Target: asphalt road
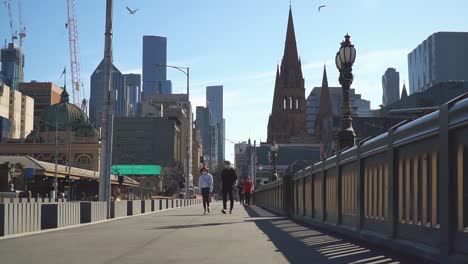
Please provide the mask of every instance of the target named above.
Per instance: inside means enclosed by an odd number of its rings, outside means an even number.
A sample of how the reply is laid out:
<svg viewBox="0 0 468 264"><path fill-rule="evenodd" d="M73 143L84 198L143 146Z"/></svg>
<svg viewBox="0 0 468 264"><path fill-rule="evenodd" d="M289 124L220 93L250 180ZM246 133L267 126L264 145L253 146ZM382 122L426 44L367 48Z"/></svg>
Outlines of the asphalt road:
<svg viewBox="0 0 468 264"><path fill-rule="evenodd" d="M246 210L237 203L232 215L221 213L221 206L218 202L212 206L212 214L203 215L201 205L177 209L74 228L15 238L0 240L0 263L50 264L55 263L65 264L84 263L89 264L116 263L322 263L369 263L422 263L376 249L316 230L312 228L272 214L255 207Z"/></svg>

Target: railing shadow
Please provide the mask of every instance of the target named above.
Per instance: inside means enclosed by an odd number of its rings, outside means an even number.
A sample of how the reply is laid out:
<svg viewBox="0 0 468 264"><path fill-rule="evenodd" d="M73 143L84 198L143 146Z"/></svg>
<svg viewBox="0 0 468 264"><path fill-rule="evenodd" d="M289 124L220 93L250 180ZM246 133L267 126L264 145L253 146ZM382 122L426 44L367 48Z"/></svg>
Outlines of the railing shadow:
<svg viewBox="0 0 468 264"><path fill-rule="evenodd" d="M380 263L431 263L412 258L401 256L370 244L343 237L332 232L317 229L288 218L275 219L273 214L256 206L255 209L249 208L245 208L250 217L256 218L260 217L265 218L270 218L270 220L254 221L258 227L287 259L291 263L358 263L362 264L375 262Z"/></svg>

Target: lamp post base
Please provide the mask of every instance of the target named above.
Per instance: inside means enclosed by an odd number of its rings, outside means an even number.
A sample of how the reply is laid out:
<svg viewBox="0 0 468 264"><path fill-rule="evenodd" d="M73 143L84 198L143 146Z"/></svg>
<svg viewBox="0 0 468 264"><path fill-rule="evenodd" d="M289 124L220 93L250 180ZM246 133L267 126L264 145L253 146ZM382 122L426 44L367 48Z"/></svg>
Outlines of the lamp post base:
<svg viewBox="0 0 468 264"><path fill-rule="evenodd" d="M345 130L341 130L338 134L338 149L341 150L348 147L352 147L352 146L356 145L356 135L353 129L351 128L349 128Z"/></svg>

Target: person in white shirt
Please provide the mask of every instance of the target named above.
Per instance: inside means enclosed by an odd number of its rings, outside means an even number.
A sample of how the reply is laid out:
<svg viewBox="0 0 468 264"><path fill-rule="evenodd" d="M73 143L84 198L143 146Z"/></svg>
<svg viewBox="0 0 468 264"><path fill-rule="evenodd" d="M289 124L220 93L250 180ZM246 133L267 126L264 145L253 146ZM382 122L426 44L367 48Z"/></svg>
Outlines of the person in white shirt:
<svg viewBox="0 0 468 264"><path fill-rule="evenodd" d="M209 171L204 167L200 170L200 175L198 183L198 186L201 191L201 192L203 199L204 214L206 215L206 214L211 212L210 207L210 194L212 193L213 189L213 176L207 172Z"/></svg>

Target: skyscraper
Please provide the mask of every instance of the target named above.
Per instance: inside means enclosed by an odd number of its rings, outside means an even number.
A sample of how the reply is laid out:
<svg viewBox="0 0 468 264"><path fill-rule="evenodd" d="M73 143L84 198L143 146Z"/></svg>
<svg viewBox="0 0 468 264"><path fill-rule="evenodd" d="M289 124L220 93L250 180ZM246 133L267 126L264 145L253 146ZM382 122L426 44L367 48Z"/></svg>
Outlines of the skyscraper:
<svg viewBox="0 0 468 264"><path fill-rule="evenodd" d="M382 105L385 106L391 104L394 102L399 100L399 72L395 71L397 70L393 68L388 68L382 77L382 90L383 88Z"/></svg>
<svg viewBox="0 0 468 264"><path fill-rule="evenodd" d="M466 69L466 61L468 61L468 32L438 32L431 35L408 55L409 90L411 94L424 91L440 82L451 81L459 81L468 80L468 72Z"/></svg>
<svg viewBox="0 0 468 264"><path fill-rule="evenodd" d="M102 98L102 94L104 83L104 61L103 59L91 76L90 91L89 113L89 117L91 122L95 127L99 127L101 120ZM128 91L125 85L125 78L123 74L112 64L112 90L115 95L115 100L113 104L114 117L124 117L128 116Z"/></svg>
<svg viewBox="0 0 468 264"><path fill-rule="evenodd" d="M170 81L167 81L167 60L167 38L159 36L143 36L143 95L146 97L156 94L162 93L166 94L172 92L172 85Z"/></svg>
<svg viewBox="0 0 468 264"><path fill-rule="evenodd" d="M217 145L218 143L217 152L217 159L219 162L224 161L225 157L225 121L223 115L223 88L222 84L217 86L208 86L206 89L206 103L209 110L210 125L216 127L216 132L218 140Z"/></svg>
<svg viewBox="0 0 468 264"><path fill-rule="evenodd" d="M195 128L200 131L200 135L202 140L203 151L203 155L205 158L205 163L211 171L215 171L217 167L219 155L218 156L219 144L219 123L216 125L210 125L210 111L208 107L197 106L196 111L196 115Z"/></svg>
<svg viewBox="0 0 468 264"><path fill-rule="evenodd" d="M278 143L290 143L294 141L294 138L302 138L307 135L306 126L306 111L305 88L304 79L302 73L301 62L299 58L296 41L292 11L290 7L289 13L284 53L280 68L278 65L277 69L272 108L268 123L268 137L267 141L270 143L274 141Z"/></svg>
<svg viewBox="0 0 468 264"><path fill-rule="evenodd" d="M130 115L135 116L137 112L137 105L139 101L140 103L141 97L141 75L139 74L126 74L124 75L125 79L125 84L127 88L128 92L128 97L129 109L131 113L128 114Z"/></svg>
<svg viewBox="0 0 468 264"><path fill-rule="evenodd" d="M24 56L18 47L15 46L14 43L9 43L7 47L1 49L1 58L0 58L2 66L1 67L1 75L3 75L3 82L7 85L13 90L18 90L18 84L23 81Z"/></svg>

